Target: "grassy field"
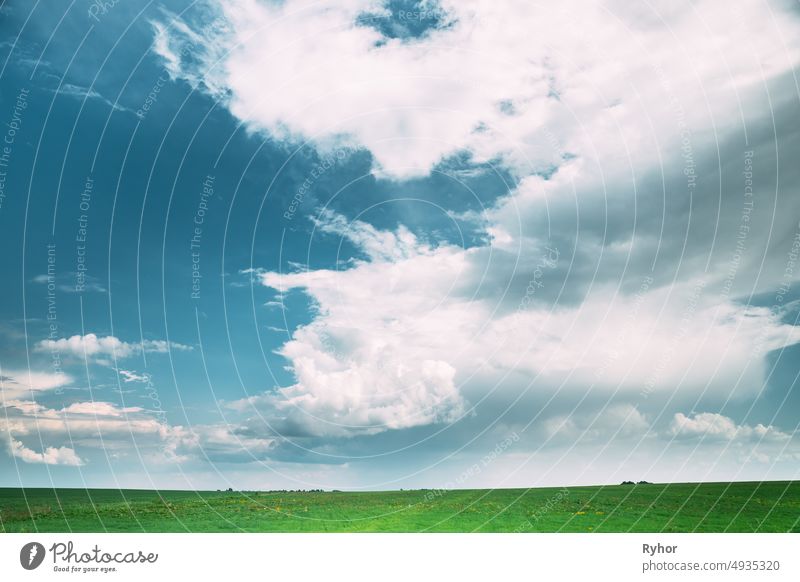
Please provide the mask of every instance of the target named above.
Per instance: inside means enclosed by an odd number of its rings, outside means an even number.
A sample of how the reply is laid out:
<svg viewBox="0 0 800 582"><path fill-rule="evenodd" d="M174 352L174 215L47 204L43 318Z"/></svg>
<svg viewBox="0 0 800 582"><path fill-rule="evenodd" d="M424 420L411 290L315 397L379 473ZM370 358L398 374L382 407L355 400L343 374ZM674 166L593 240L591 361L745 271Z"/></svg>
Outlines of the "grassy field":
<svg viewBox="0 0 800 582"><path fill-rule="evenodd" d="M45 489L0 489L0 529L7 532L185 532L419 532L423 531L442 532L693 532L800 532L800 481L752 483L656 484L558 488L482 490L422 490L379 492L200 492L180 491Z"/></svg>

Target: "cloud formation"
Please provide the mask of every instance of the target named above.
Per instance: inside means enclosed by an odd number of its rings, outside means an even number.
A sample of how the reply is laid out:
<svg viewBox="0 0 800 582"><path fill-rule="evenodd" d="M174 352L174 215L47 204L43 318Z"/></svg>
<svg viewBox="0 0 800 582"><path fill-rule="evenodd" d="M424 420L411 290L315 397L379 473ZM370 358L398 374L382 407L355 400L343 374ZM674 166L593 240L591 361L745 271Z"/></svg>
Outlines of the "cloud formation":
<svg viewBox="0 0 800 582"><path fill-rule="evenodd" d="M41 453L35 451L25 446L21 442L9 437L7 438L8 450L11 455L27 463L54 465L81 466L85 463L76 453L73 449L65 446L57 447L48 447Z"/></svg>
<svg viewBox="0 0 800 582"><path fill-rule="evenodd" d="M305 270L288 274L261 272L261 284L283 294L295 289L306 293L317 306L317 318L296 330L279 352L290 362L298 384L236 403L240 411L252 406L271 417L291 421L292 432L302 425L309 434L343 434L401 428L454 420L468 410L468 403L490 398L503 403L529 391L534 381L544 395L556 390L565 408L573 405L588 386L594 395L656 405L675 397L703 392L710 398L752 398L762 390L765 373L763 353L800 342L800 328L782 322L780 315L764 308L744 307L707 291L702 281L651 288L652 279L645 280L634 295L619 294L612 286L601 285L575 307L528 300L544 287L561 285L552 252L544 250L541 276L531 275L526 294L511 300L496 295L480 296L489 255L503 250L482 248L464 249L447 245L431 247L404 231L378 233L374 228L328 213L323 231L351 240L367 258L354 261L346 270Z"/></svg>
<svg viewBox="0 0 800 582"><path fill-rule="evenodd" d="M42 372L34 370L4 370L0 380L0 394L4 402L28 396L32 393L55 390L73 383L73 378L64 372Z"/></svg>
<svg viewBox="0 0 800 582"><path fill-rule="evenodd" d="M171 350L182 351L190 351L192 347L183 344L161 340L144 340L139 343L128 343L114 336L98 336L93 333L82 335L74 335L68 338L42 340L36 344L36 350L43 352L57 352L81 358L90 358L102 356L110 356L120 359L128 358L143 352L150 353L166 353Z"/></svg>
<svg viewBox="0 0 800 582"><path fill-rule="evenodd" d="M191 427L171 424L158 412L138 406L124 406L104 401L77 401L61 408L51 408L32 400L18 399L1 402L0 432L6 437L6 448L9 454L26 462L78 466L86 464L88 456L108 459L123 450L127 455L136 455L152 469L167 465L218 462L248 463L264 459L275 446L275 440L252 435L234 424L199 424ZM48 443L41 454L33 449L37 443ZM80 456L75 448L82 450Z"/></svg>
<svg viewBox="0 0 800 582"><path fill-rule="evenodd" d="M738 425L730 418L718 413L703 412L688 416L681 413L676 413L670 427L670 431L673 436L686 438L695 437L701 437L711 439L732 440L736 439L761 441L762 440L773 441L784 441L790 439L791 435L782 432L771 426L766 426L759 424L752 426L744 424Z"/></svg>
<svg viewBox="0 0 800 582"><path fill-rule="evenodd" d="M459 152L468 152L477 163L500 159L523 175L561 163L566 154L592 158L594 150L613 143L617 152L603 151L605 165L615 156L622 165L632 151L658 162L652 139L676 133L675 121L677 109L688 125L710 127L712 115L721 119L739 113L738 92L791 69L800 54L797 18L772 18L762 2L742 2L734 8L716 0L662 4L634 10L622 3L561 2L557 7L517 2L489 3L478 0L443 0L437 4L441 25L416 38L386 38L379 26L367 26L362 16L386 10L384 3L366 0L309 5L300 0L273 3L239 0L205 3L205 12L154 21L155 48L170 74L225 100L233 114L251 127L280 139L313 140L321 146L346 144L364 147L373 154L378 171L393 177L425 176L436 163Z"/></svg>
<svg viewBox="0 0 800 582"><path fill-rule="evenodd" d="M740 413L764 393L772 354L798 344L800 336L785 307L766 308L753 297L776 291L797 226L796 200L798 142L793 70L800 60L800 24L789 3L691 1L634 7L615 1L540 6L526 2L450 1L422 3L437 13L424 24L394 12L395 3L358 0L329 3L205 1L178 15L160 10L151 22L155 54L172 79L219 99L241 125L283 151L310 140L321 153L345 146L362 150L356 164L331 169L331 184L371 165L373 192L346 203L322 200L329 182L318 181L303 208L318 214L294 216L287 248L294 261L304 232L327 247L320 264L249 270L267 326L260 326L293 377L277 386L267 386L242 349L243 383L259 377L256 390L225 405L223 421L169 423L137 400L136 404L49 399L53 390L72 381L67 376L8 380L3 401L19 456L68 460L67 448L87 464L104 449L138 450L164 463L309 461L314 452L343 457L418 445L419 456L453 453L483 434L519 434L518 454L550 454L581 443L563 465L590 466L592 447L647 456L672 446L689 449L699 441L743 453L761 439L770 442L770 459L778 458L791 430ZM475 237L465 246L432 226L425 233L411 217L386 208L369 215L367 205L420 195L439 186L422 178L461 165L477 173L495 170L508 180L506 191L475 195L482 212L458 212L441 196L443 215ZM95 364L191 347L162 341L128 342L116 337L88 334L38 342L36 352L56 351ZM156 366L145 373L120 368L117 379L130 394L163 372ZM290 169L277 182L291 189L297 180ZM95 102L98 95L67 86L66 91ZM749 186L744 175L751 163L756 177ZM44 447L35 443L37 433L49 439Z"/></svg>

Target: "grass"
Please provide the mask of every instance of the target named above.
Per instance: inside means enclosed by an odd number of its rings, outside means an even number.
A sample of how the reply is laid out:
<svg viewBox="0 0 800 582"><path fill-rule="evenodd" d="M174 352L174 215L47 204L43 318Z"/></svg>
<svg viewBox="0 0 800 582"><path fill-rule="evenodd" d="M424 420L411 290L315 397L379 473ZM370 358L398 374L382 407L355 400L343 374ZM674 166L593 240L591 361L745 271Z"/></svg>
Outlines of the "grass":
<svg viewBox="0 0 800 582"><path fill-rule="evenodd" d="M0 532L225 532L238 531L261 532L599 532L800 532L800 481L681 484L652 484L557 488L478 490L424 490L377 492L215 492L82 489L0 489Z"/></svg>

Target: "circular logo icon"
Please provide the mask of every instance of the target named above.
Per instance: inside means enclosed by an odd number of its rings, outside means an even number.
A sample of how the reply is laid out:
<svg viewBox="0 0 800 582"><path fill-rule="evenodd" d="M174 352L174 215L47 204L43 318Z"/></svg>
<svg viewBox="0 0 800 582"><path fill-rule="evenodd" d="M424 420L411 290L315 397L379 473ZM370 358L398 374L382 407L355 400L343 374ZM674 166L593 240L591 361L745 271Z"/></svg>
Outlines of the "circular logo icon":
<svg viewBox="0 0 800 582"><path fill-rule="evenodd" d="M27 570L33 570L40 566L45 557L45 549L43 545L37 542L30 542L23 546L20 552L20 562L23 568Z"/></svg>

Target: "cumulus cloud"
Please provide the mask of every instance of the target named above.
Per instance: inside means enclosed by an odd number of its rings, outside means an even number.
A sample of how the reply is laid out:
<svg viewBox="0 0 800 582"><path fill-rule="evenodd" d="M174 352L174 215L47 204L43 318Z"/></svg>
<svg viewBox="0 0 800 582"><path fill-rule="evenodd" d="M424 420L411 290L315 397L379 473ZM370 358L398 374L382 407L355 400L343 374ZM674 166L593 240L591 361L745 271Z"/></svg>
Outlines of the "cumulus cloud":
<svg viewBox="0 0 800 582"><path fill-rule="evenodd" d="M6 414L5 419L0 419L0 426L9 432L20 435L47 434L57 437L65 437L70 435L76 438L89 437L99 437L112 438L128 435L152 435L162 437L166 436L169 428L160 418L143 408L134 406L122 407L112 403L100 401L74 402L60 409L50 408L34 401L26 400L14 400L5 402Z"/></svg>
<svg viewBox="0 0 800 582"><path fill-rule="evenodd" d="M121 359L125 359L143 352L152 353L166 353L171 350L188 351L193 348L183 344L161 340L145 340L139 343L128 343L114 336L98 336L93 333L84 335L74 335L68 338L42 340L36 344L36 351L58 352L82 358L86 357L111 356Z"/></svg>
<svg viewBox="0 0 800 582"><path fill-rule="evenodd" d="M246 1L206 4L203 13L156 22L157 48L173 76L203 81L248 126L280 138L310 137L323 149L332 139L366 147L383 173L400 178L426 173L445 157L467 150L475 162L499 160L521 177L520 185L478 217L488 234L488 246L467 249L421 241L404 226L383 230L324 210L314 221L315 231L348 240L367 258L342 271L318 270L284 274L259 272L261 283L281 293L300 288L320 306L318 319L296 331L281 352L306 379L283 394L294 410L327 405L319 394L326 382L352 374L370 383L376 359L391 368L417 367L426 360L454 369L454 388L461 394L479 373L491 387L512 370L556 387L596 386L649 396L669 388L712 385L712 391L754 395L763 384L763 360L752 348L779 349L798 341L798 330L781 322L781 313L739 304L734 294L746 288L750 266L773 264L756 255L733 258L743 202L737 199L721 204L688 191L691 184L740 192L743 151L726 146L738 163L719 170L720 143L731 131L742 104L764 105L764 83L774 83L800 59L800 43L796 16L774 21L760 2L744 2L734 9L713 0L635 10L615 2L545 7L474 2L440 2L442 27L413 38L385 38L379 26L365 26L359 15L384 12L382 3L354 1L331 6ZM797 226L784 212L772 224L768 207L753 217L748 247L759 248ZM559 250L562 260L540 280L534 274L547 245ZM181 58L181 50L196 43L198 34L211 43L204 59ZM753 131L752 144L766 143L774 137ZM632 296L643 280L649 281L640 298ZM445 403L461 402L448 387ZM760 154L768 166L775 153ZM776 280L761 276L763 287ZM752 38L746 48L737 38Z"/></svg>
<svg viewBox="0 0 800 582"><path fill-rule="evenodd" d="M800 52L797 18L772 18L762 2L741 2L733 9L722 1L682 2L633 10L618 2L561 2L557 7L518 2L489 3L478 0L440 1L441 26L416 39L386 38L379 27L364 25L363 15L382 11L383 3L367 0L308 5L300 0L275 3L241 0L232 2L206 2L203 12L180 18L171 15L154 23L155 50L170 73L225 99L232 113L254 128L280 138L314 139L320 145L345 142L369 149L381 171L396 178L424 174L445 157L467 151L479 162L501 158L524 174L561 163L564 152L588 156L597 144L618 143L618 157L624 162L625 150L642 153L653 129L662 134L675 118L676 99L689 123L702 121L708 126L710 110L721 118L738 112L737 91L791 69Z"/></svg>
<svg viewBox="0 0 800 582"><path fill-rule="evenodd" d="M166 443L166 451L173 460L185 461L198 459L211 462L248 463L267 460L278 444L276 439L249 434L247 430L235 424L207 424L190 427L175 427Z"/></svg>
<svg viewBox="0 0 800 582"><path fill-rule="evenodd" d="M267 272L260 273L262 283L282 293L290 289L302 288L316 301L323 316L295 332L292 339L279 352L291 362L298 383L273 393L255 396L234 404L241 411L251 406L269 408L295 430L301 427L309 434L344 434L371 433L455 420L466 411L466 402L456 386L454 365L439 356L446 355L447 334L455 331L450 322L474 317L466 304L440 304L439 292L450 284L454 269L464 264L464 257L455 248L444 248L437 252L418 241L409 231L383 232L358 221L346 225L338 215L326 214L321 229L348 237L372 260L359 261L354 269L343 271L312 271L283 275Z"/></svg>
<svg viewBox="0 0 800 582"><path fill-rule="evenodd" d="M745 424L738 424L732 419L718 413L703 412L687 416L682 413L675 413L670 426L670 435L678 437L701 437L710 439L731 440L737 439L746 440L770 440L781 441L790 439L792 436L771 426L766 426L759 424L752 426Z"/></svg>
<svg viewBox="0 0 800 582"><path fill-rule="evenodd" d="M0 393L3 401L7 401L28 396L33 392L39 392L59 389L72 383L74 378L63 372L43 372L32 370L4 370L0 380Z"/></svg>
<svg viewBox="0 0 800 582"><path fill-rule="evenodd" d="M540 423L546 437L593 440L648 434L654 438L686 436L710 419L694 415L650 431L650 423L700 393L714 402L751 400L764 392L766 353L797 344L800 332L785 322L785 311L751 305L752 294L776 288L786 260L773 246L790 239L797 226L788 184L800 183L789 161L799 148L789 120L796 119L792 73L800 58L800 20L781 2L768 5L782 18L773 18L762 2L727 3L711 0L634 8L616 1L535 6L527 2L440 1L441 15L421 34L369 24L363 14L386 14L386 3L354 0L334 5L241 1L204 3L198 11L154 21L155 49L171 76L220 98L248 128L294 144L310 139L320 150L347 145L369 150L378 176L401 179L424 175L455 157L501 166L519 181L479 214L457 216L484 229L484 244L468 248L430 239L403 225L383 228L324 209L312 221L314 237L336 237L357 249L340 270L299 268L287 274L254 269L246 273L276 294L265 306L285 308L288 294L302 292L312 300L314 318L279 349L295 376L295 383L228 404L286 435L356 437L463 420L480 407L523 426L548 396L557 394L558 410ZM755 210L743 218L745 149L750 148L759 179ZM584 394L603 414L573 410ZM736 425L737 434L758 434L759 426ZM728 434L718 418L710 431ZM780 165L780 189L773 168Z"/></svg>
<svg viewBox="0 0 800 582"><path fill-rule="evenodd" d="M287 346L282 353L292 360L298 383L273 393L251 397L229 404L236 410L246 412L252 408L267 411L279 432L317 436L350 436L356 434L373 434L392 429L400 429L441 422L453 422L465 411L465 403L454 383L455 369L444 361L424 360L410 365L403 360L384 357L379 364L362 360L358 363L345 363L298 342Z"/></svg>
<svg viewBox="0 0 800 582"><path fill-rule="evenodd" d="M8 442L8 450L11 455L18 458L27 463L54 465L81 466L85 463L76 453L73 449L65 446L57 447L48 447L41 453L35 451L23 445L21 442L9 437Z"/></svg>
<svg viewBox="0 0 800 582"><path fill-rule="evenodd" d="M595 394L619 395L644 401L705 388L710 395L722 398L755 396L764 384L763 356L754 354L753 346L760 343L768 352L800 341L800 328L780 322L780 316L764 308L745 308L706 291L702 282L651 288L645 280L634 297L619 294L613 287L599 287L578 306L568 308L548 303L525 302L526 296L516 296L517 309L499 309L498 297L478 298L486 248L461 249L447 244L434 248L421 243L401 232L379 237L361 225L351 225L350 232L369 232L361 240L347 234L338 217L329 228L360 243L369 260L358 260L347 270L315 270L284 274L261 272L261 283L283 294L295 288L307 293L319 307L315 321L296 330L279 352L291 362L299 383L274 394L251 397L246 404L268 404L321 431L326 423L361 426L371 422L384 423L385 428L400 428L455 418L465 409L465 391L472 391L472 400L486 397L488 391L504 385L495 398L512 388L514 376L560 390L565 402L591 385ZM537 282L558 286L544 274ZM444 407L446 414L429 414L438 407ZM394 414L409 419L398 423Z"/></svg>
<svg viewBox="0 0 800 582"><path fill-rule="evenodd" d="M137 451L141 458L155 466L169 464L219 462L246 463L265 459L275 446L275 440L252 434L238 424L199 424L191 427L172 424L163 415L140 406L126 406L104 401L77 401L60 408L51 408L33 400L17 399L0 402L3 414L0 418L0 433L6 436L6 447L9 454L30 463L73 465L84 465L89 454L108 455L110 451ZM36 452L31 443L55 443L46 445L42 453ZM78 455L75 446L80 446L82 455Z"/></svg>

